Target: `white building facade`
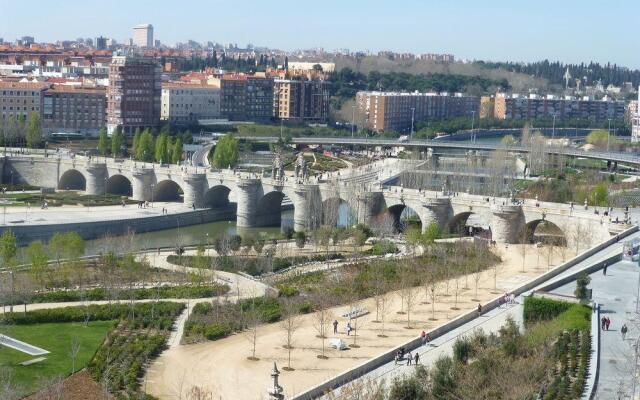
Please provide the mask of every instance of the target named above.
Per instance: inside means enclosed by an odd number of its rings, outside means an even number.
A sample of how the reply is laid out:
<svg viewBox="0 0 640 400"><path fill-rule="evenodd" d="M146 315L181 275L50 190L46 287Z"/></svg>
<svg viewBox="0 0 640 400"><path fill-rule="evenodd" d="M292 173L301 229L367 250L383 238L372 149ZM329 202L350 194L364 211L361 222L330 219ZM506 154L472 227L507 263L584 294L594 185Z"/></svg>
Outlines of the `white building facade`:
<svg viewBox="0 0 640 400"><path fill-rule="evenodd" d="M133 44L138 47L145 47L149 48L153 47L154 43L153 36L153 26L150 24L141 24L133 28Z"/></svg>
<svg viewBox="0 0 640 400"><path fill-rule="evenodd" d="M632 121L632 141L635 142L640 142L640 88L639 86L638 99L638 104L635 111L631 116Z"/></svg>
<svg viewBox="0 0 640 400"><path fill-rule="evenodd" d="M220 88L208 85L180 84L167 83L163 85L162 89L161 104L161 119L173 124L188 124L196 122L200 119L215 119L220 117Z"/></svg>

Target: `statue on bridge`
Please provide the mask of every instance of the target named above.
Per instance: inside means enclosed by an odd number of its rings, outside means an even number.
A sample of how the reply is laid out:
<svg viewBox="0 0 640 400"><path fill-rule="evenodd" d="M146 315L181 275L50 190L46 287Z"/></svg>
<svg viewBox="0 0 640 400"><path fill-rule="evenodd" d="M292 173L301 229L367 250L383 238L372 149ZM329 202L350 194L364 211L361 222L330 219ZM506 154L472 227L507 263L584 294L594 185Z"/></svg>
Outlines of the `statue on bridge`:
<svg viewBox="0 0 640 400"><path fill-rule="evenodd" d="M302 152L298 154L295 165L295 175L296 179L300 179L305 182L308 178L308 168Z"/></svg>
<svg viewBox="0 0 640 400"><path fill-rule="evenodd" d="M280 153L276 153L275 157L273 161L272 170L272 178L275 180L284 180L284 163L282 160Z"/></svg>

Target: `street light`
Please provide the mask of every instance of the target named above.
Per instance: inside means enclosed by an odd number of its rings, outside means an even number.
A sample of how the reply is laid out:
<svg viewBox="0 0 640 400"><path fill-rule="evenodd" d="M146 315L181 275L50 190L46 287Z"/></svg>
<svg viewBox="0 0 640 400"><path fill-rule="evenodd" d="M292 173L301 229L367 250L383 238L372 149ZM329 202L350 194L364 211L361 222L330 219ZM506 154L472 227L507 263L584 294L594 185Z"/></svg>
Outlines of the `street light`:
<svg viewBox="0 0 640 400"><path fill-rule="evenodd" d="M415 107L413 107L411 108L412 112L411 124L410 141L411 141L413 137L414 127L415 109Z"/></svg>
<svg viewBox="0 0 640 400"><path fill-rule="evenodd" d="M555 127L556 115L554 112L553 116L552 133L552 144L555 137Z"/></svg>
<svg viewBox="0 0 640 400"><path fill-rule="evenodd" d="M474 144L476 140L475 139L474 128L475 114L475 110L473 110L472 112L471 110L472 116L471 133L472 141Z"/></svg>
<svg viewBox="0 0 640 400"><path fill-rule="evenodd" d="M355 117L355 105L353 105L352 108L352 118L351 131L351 135L352 139L354 137L354 133Z"/></svg>
<svg viewBox="0 0 640 400"><path fill-rule="evenodd" d="M610 138L611 122L611 118L608 118L608 128L607 145L607 152L611 151L610 150Z"/></svg>

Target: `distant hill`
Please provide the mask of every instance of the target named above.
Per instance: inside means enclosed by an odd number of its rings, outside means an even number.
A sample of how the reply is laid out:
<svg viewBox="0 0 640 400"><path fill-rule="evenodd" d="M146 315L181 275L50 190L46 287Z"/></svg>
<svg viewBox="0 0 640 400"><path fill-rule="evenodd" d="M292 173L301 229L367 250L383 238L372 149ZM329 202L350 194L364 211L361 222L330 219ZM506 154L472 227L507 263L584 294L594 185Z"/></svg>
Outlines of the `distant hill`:
<svg viewBox="0 0 640 400"><path fill-rule="evenodd" d="M495 81L506 79L514 92L528 92L529 89L534 88L545 91L550 89L549 81L543 78L539 78L523 73L511 71L504 68L491 68L473 63L464 63L460 62L446 63L422 60L392 60L386 57L368 56L357 60L353 57L336 57L329 61L336 63L336 70L347 67L359 72L367 74L372 71L385 72L401 72L413 74L426 74L430 73L453 74L469 76L477 76Z"/></svg>

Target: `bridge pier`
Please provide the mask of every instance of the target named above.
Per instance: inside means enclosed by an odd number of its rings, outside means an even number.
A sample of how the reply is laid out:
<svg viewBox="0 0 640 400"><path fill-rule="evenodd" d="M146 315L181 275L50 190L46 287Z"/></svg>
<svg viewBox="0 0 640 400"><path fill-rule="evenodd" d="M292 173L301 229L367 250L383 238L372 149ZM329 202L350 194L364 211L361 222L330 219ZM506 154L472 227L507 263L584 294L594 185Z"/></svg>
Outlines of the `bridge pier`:
<svg viewBox="0 0 640 400"><path fill-rule="evenodd" d="M153 178L152 180L153 170L151 169L146 169L140 168L138 169L133 169L132 172L133 181L132 184L132 199L139 201L152 201L152 188Z"/></svg>
<svg viewBox="0 0 640 400"><path fill-rule="evenodd" d="M107 170L105 163L92 163L88 162L85 166L86 174L86 178L85 194L90 195L101 195L105 194L106 190L106 186Z"/></svg>
<svg viewBox="0 0 640 400"><path fill-rule="evenodd" d="M422 231L424 232L429 224L436 223L443 231L445 228L453 213L450 198L437 198L431 200L427 203L423 204L424 209L421 216L422 222Z"/></svg>
<svg viewBox="0 0 640 400"><path fill-rule="evenodd" d="M381 192L366 192L356 195L356 206L357 220L359 224L370 226L372 222L381 211L384 200Z"/></svg>
<svg viewBox="0 0 640 400"><path fill-rule="evenodd" d="M237 227L252 227L256 226L256 222L257 206L260 195L261 183L261 179L247 179L237 178L236 185L238 189L237 194Z"/></svg>
<svg viewBox="0 0 640 400"><path fill-rule="evenodd" d="M521 206L511 205L495 205L491 207L491 218L490 225L492 233L492 240L493 240L499 243L518 243L520 240L519 236L526 223L524 214Z"/></svg>
<svg viewBox="0 0 640 400"><path fill-rule="evenodd" d="M322 218L322 204L321 200L319 202L314 201L320 199L320 193L317 185L301 185L296 186L294 190L294 198L292 199L294 206L294 231L298 232L308 229L314 229L320 226Z"/></svg>
<svg viewBox="0 0 640 400"><path fill-rule="evenodd" d="M207 186L206 174L200 173L189 173L182 176L186 186L183 188L184 194L183 200L185 205L190 206L195 206L195 208L204 208L204 196Z"/></svg>

